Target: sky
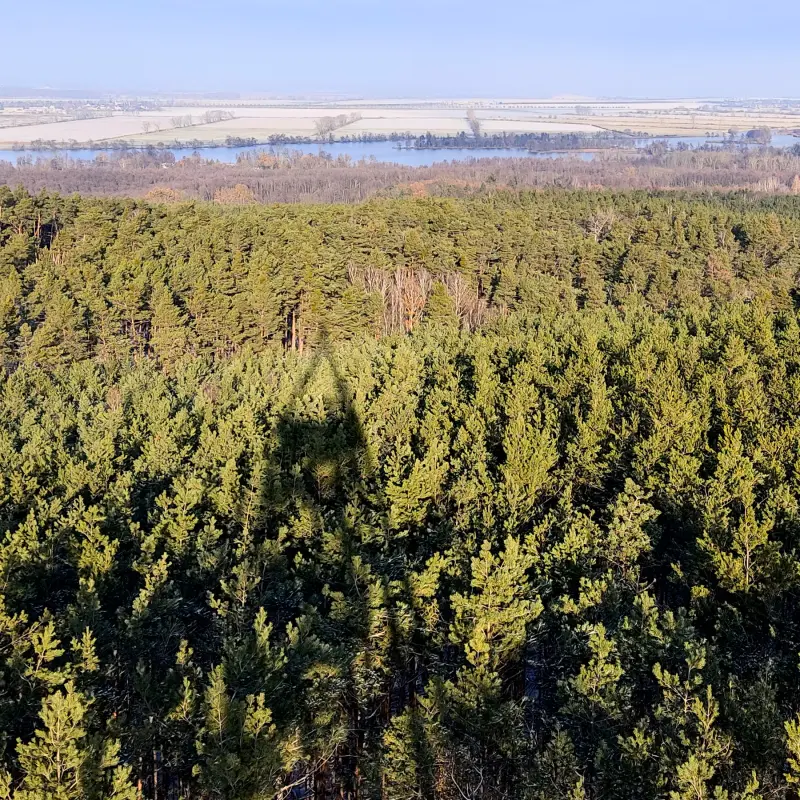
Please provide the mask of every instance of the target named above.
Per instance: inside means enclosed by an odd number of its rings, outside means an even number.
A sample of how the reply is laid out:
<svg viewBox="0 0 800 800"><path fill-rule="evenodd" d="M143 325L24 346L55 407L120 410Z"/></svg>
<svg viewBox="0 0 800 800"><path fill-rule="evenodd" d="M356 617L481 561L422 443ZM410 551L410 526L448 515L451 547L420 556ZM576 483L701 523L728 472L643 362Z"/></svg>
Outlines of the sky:
<svg viewBox="0 0 800 800"><path fill-rule="evenodd" d="M108 91L224 91L286 94L339 93L370 97L550 97L560 95L604 97L800 97L800 49L795 42L800 21L800 4L793 0L679 0L633 2L629 0L411 0L283 0L137 0L133 4L109 0L37 0L35 16L25 3L0 0L0 86L78 88Z"/></svg>

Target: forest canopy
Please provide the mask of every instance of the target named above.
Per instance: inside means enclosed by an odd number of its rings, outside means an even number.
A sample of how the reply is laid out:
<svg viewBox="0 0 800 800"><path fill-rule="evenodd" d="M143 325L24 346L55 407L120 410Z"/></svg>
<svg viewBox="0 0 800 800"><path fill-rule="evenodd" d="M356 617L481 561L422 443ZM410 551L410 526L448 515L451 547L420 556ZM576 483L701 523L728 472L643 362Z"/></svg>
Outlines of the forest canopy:
<svg viewBox="0 0 800 800"><path fill-rule="evenodd" d="M498 193L469 199L377 200L357 206L249 206L229 208L194 202L158 205L132 200L96 200L0 189L0 359L9 368L21 362L50 367L89 357L107 363L148 355L168 368L183 356L216 358L273 348L302 350L326 337L335 340L412 331L423 321L454 315L464 329L473 330L487 320L512 313L646 305L660 312L689 307L707 308L734 300L759 300L769 309L792 308L800 255L800 203L790 196L756 200L746 195L702 199L671 194L578 192Z"/></svg>
<svg viewBox="0 0 800 800"><path fill-rule="evenodd" d="M791 796L800 780L800 326L797 313L800 203L797 199L555 191L493 194L465 199L386 199L353 206L240 206L69 198L0 188L0 798L77 800L313 798L603 800L607 798L752 800Z"/></svg>

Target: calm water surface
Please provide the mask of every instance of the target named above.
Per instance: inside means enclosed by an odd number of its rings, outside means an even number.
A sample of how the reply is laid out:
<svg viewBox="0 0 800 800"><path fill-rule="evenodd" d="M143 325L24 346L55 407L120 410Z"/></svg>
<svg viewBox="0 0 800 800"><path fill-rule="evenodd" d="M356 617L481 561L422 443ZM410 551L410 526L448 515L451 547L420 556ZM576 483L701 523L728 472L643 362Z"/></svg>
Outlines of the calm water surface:
<svg viewBox="0 0 800 800"><path fill-rule="evenodd" d="M285 153L292 152L317 155L325 154L333 158L347 155L353 162L364 161L388 162L408 166L429 166L440 162L461 161L484 157L508 158L513 157L562 157L569 155L587 160L593 158L593 153L554 153L536 154L517 149L475 149L461 148L430 150L399 149L396 142L381 142L357 143L293 144L274 146L262 145L243 147L202 147L194 150L186 148L163 148L175 155L177 160L196 154L205 159L235 164L239 155L261 151ZM94 160L100 153L119 154L119 150L78 149L74 150L38 151L28 150L0 150L0 160L16 163L18 157L46 158L65 157L77 160Z"/></svg>
<svg viewBox="0 0 800 800"><path fill-rule="evenodd" d="M506 158L560 158L569 157L590 160L594 158L594 153L561 152L533 153L517 149L460 149L418 150L398 148L396 142L357 143L295 144L272 147L261 145L245 147L205 147L193 151L186 148L165 148L174 154L177 159L188 157L196 153L202 158L227 163L236 163L238 155L260 151L295 152L318 155L323 153L332 157L347 156L354 162L371 160L409 166L429 166L437 163L459 161L485 157ZM68 157L77 160L94 160L100 153L117 154L119 150L84 149L48 151L0 150L0 160L15 163L20 156L38 158ZM645 147L656 141L663 141L674 147L683 144L694 148L716 141L707 137L667 137L632 141L636 147ZM787 147L800 143L800 138L787 135L773 135L772 146Z"/></svg>

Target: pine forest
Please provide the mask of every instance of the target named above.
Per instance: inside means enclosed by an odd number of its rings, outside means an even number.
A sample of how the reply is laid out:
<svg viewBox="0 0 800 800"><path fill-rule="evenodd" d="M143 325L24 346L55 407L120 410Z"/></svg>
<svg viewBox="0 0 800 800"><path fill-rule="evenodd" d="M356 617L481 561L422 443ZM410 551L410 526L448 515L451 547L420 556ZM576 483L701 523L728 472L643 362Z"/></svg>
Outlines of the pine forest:
<svg viewBox="0 0 800 800"><path fill-rule="evenodd" d="M482 190L463 197L384 197L349 205L270 205L104 199L0 187L0 799L30 800L790 800L800 783L800 203L795 196L599 190Z"/></svg>

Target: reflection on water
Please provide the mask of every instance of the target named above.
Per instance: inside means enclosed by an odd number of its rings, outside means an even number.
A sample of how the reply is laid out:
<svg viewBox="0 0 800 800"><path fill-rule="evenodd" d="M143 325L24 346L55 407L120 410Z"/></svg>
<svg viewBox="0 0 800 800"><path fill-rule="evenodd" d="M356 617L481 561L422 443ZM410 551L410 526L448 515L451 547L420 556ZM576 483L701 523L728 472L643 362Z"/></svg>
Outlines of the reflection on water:
<svg viewBox="0 0 800 800"><path fill-rule="evenodd" d="M203 147L192 150L187 148L164 148L180 159L197 155L204 159L228 163L236 163L239 156L262 151L281 153L298 153L318 155L324 154L333 158L348 156L353 162L366 161L388 162L406 166L429 166L437 163L489 157L502 158L538 157L553 158L568 155L590 161L595 155L591 153L533 153L520 149L482 149L460 148L416 150L398 147L396 142L336 142L323 144L291 144L276 146L261 145L241 147ZM77 149L73 150L39 151L29 150L0 150L0 159L16 163L18 157L43 158L59 157L80 160L92 160L104 152L112 156L120 154L120 150Z"/></svg>
<svg viewBox="0 0 800 800"><path fill-rule="evenodd" d="M336 142L324 144L291 144L272 147L263 145L240 147L203 147L193 150L186 148L165 148L179 159L198 155L202 158L227 163L235 163L240 155L258 151L293 152L316 155L325 154L333 158L348 156L353 162L366 161L388 162L406 166L430 166L437 163L490 157L499 158L559 158L568 157L591 161L596 155L591 152L571 152L567 151L534 153L519 149L475 149L469 148L425 149L419 150L402 148L395 142ZM94 160L100 153L119 154L119 150L78 149L74 150L39 151L27 150L0 150L0 159L15 163L20 156L36 159L58 157L79 160ZM684 146L693 147L720 144L722 140L703 136L687 137L659 137L648 139L631 140L631 145L640 148L651 146L656 142L663 142L672 147ZM800 143L800 138L780 134L772 136L772 147L789 147Z"/></svg>

